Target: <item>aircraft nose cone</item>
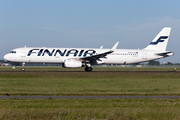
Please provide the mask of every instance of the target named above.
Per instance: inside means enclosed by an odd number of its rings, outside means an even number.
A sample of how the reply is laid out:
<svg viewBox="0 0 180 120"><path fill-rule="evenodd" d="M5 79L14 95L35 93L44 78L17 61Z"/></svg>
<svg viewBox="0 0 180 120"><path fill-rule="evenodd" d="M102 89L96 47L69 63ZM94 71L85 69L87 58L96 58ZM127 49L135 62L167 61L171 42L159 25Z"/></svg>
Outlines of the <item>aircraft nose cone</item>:
<svg viewBox="0 0 180 120"><path fill-rule="evenodd" d="M8 60L12 57L8 54L6 54L4 57L5 60Z"/></svg>

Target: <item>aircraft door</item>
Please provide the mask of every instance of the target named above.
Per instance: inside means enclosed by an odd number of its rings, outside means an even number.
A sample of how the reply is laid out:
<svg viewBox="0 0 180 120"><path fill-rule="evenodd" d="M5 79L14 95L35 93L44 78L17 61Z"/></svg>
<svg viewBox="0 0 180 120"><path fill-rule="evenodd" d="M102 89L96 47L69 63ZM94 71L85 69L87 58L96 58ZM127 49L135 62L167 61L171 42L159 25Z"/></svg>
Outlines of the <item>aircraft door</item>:
<svg viewBox="0 0 180 120"><path fill-rule="evenodd" d="M147 59L147 51L143 51L143 55L142 59Z"/></svg>
<svg viewBox="0 0 180 120"><path fill-rule="evenodd" d="M21 48L21 57L26 57L26 50L25 46L22 50Z"/></svg>

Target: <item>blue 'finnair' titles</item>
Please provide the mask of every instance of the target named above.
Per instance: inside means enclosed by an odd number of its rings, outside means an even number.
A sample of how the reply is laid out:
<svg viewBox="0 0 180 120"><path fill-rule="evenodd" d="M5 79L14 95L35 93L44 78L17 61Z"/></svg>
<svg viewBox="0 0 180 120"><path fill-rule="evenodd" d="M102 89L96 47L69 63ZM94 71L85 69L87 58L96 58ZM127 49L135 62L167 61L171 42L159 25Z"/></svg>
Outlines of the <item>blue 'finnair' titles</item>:
<svg viewBox="0 0 180 120"><path fill-rule="evenodd" d="M104 64L119 64L123 65L137 63L164 58L167 57L174 55L174 53L169 51L166 51L167 44L169 39L171 28L167 27L164 27L160 32L145 49L116 49L119 43L118 41L111 49L104 49L101 47L100 49L96 49L90 48L91 49L79 48L45 48L39 47L41 48L35 47L37 48L29 47L19 48L11 50L11 52L5 55L3 59L14 62L22 62L23 68L22 67L23 72L25 69L24 67L25 63L61 63L63 67L68 68L72 68L85 67L85 71L89 71L88 72L92 71L92 69L91 65Z"/></svg>
<svg viewBox="0 0 180 120"><path fill-rule="evenodd" d="M54 49L51 51L48 49L32 49L28 52L27 56L31 56L32 54L36 54L38 56L45 56L45 54L49 55L50 56L58 56L56 55L64 56L68 57L70 54L74 56L75 58L76 56L81 57L81 56L86 57L88 55L92 56L92 55L96 54L96 51L94 50L85 50L87 51L82 50L78 51L77 49L71 49L67 51L67 49L63 49L65 50L63 51L59 49Z"/></svg>
<svg viewBox="0 0 180 120"><path fill-rule="evenodd" d="M167 39L169 37L167 36L162 36L160 37L159 38L156 42L151 42L150 45L156 45L160 42L164 42L165 41L161 39Z"/></svg>

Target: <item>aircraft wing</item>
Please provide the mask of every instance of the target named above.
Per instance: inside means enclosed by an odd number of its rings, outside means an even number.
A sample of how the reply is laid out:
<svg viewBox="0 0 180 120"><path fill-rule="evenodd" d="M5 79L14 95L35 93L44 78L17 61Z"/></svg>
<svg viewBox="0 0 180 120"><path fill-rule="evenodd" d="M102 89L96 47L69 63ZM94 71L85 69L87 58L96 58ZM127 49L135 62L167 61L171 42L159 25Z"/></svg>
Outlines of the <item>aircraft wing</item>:
<svg viewBox="0 0 180 120"><path fill-rule="evenodd" d="M106 54L107 55L114 52L117 47L119 43L118 41L112 48L112 49L106 52L94 55L80 58L79 59L87 61L85 60L89 61L92 61L99 60L99 58L106 58Z"/></svg>

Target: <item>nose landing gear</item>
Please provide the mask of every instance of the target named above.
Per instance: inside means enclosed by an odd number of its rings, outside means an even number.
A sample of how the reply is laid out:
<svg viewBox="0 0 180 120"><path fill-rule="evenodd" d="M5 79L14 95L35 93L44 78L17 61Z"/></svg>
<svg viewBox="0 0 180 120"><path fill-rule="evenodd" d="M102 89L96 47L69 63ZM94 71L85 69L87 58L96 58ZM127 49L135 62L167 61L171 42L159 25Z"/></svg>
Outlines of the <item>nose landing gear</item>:
<svg viewBox="0 0 180 120"><path fill-rule="evenodd" d="M21 70L24 71L25 71L24 65L25 67L25 61L24 63L23 61Z"/></svg>

